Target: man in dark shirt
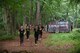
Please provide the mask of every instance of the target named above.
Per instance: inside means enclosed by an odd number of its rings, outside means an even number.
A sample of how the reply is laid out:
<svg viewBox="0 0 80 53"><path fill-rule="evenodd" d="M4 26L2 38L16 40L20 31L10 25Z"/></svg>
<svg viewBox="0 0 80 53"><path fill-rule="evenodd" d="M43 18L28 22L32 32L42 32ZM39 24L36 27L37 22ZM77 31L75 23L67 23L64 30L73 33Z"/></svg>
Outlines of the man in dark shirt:
<svg viewBox="0 0 80 53"><path fill-rule="evenodd" d="M29 24L26 28L26 36L29 41L30 31L30 27Z"/></svg>
<svg viewBox="0 0 80 53"><path fill-rule="evenodd" d="M19 30L20 38L20 46L23 46L24 36L24 29L22 25Z"/></svg>
<svg viewBox="0 0 80 53"><path fill-rule="evenodd" d="M41 40L43 32L44 27L40 25L39 29L39 33L40 39Z"/></svg>
<svg viewBox="0 0 80 53"><path fill-rule="evenodd" d="M34 33L35 41L35 45L37 45L37 43L39 36L39 27L37 25L34 29Z"/></svg>

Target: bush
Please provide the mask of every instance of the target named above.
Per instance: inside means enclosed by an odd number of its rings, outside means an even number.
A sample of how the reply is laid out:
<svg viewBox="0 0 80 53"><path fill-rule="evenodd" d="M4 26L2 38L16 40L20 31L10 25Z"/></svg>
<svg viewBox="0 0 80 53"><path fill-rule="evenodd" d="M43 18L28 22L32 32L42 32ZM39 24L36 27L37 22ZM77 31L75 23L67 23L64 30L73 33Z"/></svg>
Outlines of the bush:
<svg viewBox="0 0 80 53"><path fill-rule="evenodd" d="M76 31L80 33L80 29L79 29Z"/></svg>
<svg viewBox="0 0 80 53"><path fill-rule="evenodd" d="M80 40L80 30L79 29L75 29L70 33L72 33L70 37L72 40Z"/></svg>
<svg viewBox="0 0 80 53"><path fill-rule="evenodd" d="M50 47L51 46L63 46L67 44L70 44L71 45L71 49L70 47L68 51L71 53L80 53L80 32L79 28L77 29L73 29L73 31L69 33L63 33L51 34L50 35L45 42L46 46Z"/></svg>
<svg viewBox="0 0 80 53"><path fill-rule="evenodd" d="M5 40L11 40L15 39L15 36L11 35L4 35L0 36L0 41Z"/></svg>
<svg viewBox="0 0 80 53"><path fill-rule="evenodd" d="M76 23L77 23L77 27L80 28L80 18L77 18Z"/></svg>
<svg viewBox="0 0 80 53"><path fill-rule="evenodd" d="M8 34L10 33L7 34L6 32L2 32L1 34L0 32L0 41L7 40L14 40L18 35L18 33L17 33L14 35Z"/></svg>
<svg viewBox="0 0 80 53"><path fill-rule="evenodd" d="M76 53L80 53L80 46L78 46L76 52Z"/></svg>
<svg viewBox="0 0 80 53"><path fill-rule="evenodd" d="M72 32L72 36L70 38L75 41L74 46L74 51L71 53L80 53L80 28L76 29L75 28Z"/></svg>
<svg viewBox="0 0 80 53"><path fill-rule="evenodd" d="M80 28L77 28L72 31L74 32L79 32L80 34Z"/></svg>

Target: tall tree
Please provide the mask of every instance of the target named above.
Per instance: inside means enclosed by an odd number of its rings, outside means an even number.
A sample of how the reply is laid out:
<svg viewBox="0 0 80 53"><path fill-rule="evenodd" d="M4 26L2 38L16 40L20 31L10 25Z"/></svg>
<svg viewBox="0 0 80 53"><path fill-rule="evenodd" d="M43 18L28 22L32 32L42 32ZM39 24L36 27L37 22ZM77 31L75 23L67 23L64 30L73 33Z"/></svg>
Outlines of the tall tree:
<svg viewBox="0 0 80 53"><path fill-rule="evenodd" d="M6 28L7 34L13 34L11 35L15 34L16 30L16 23L15 25L16 20L15 19L17 11L17 4L15 3L18 3L14 0L1 0L1 4L0 2L1 8L2 8L4 13L5 13L4 21L5 23L6 25L5 26L7 29ZM5 22L5 21L6 21L7 22Z"/></svg>
<svg viewBox="0 0 80 53"><path fill-rule="evenodd" d="M33 0L30 0L31 7L30 7L30 17L32 18L30 19L30 23L33 24L34 21L33 21L33 18L34 16L33 15L34 13L33 13L33 7L35 6L33 5ZM32 19L32 20L31 20Z"/></svg>
<svg viewBox="0 0 80 53"><path fill-rule="evenodd" d="M36 5L36 22L37 26L41 21L40 18L41 18L40 14L41 16L40 11L40 0L37 0Z"/></svg>

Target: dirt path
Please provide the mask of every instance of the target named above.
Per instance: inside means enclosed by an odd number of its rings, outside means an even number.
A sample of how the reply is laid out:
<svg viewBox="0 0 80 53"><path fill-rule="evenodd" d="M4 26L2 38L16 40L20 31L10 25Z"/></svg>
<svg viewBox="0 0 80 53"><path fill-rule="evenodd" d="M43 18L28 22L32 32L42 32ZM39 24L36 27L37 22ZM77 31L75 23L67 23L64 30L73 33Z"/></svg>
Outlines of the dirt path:
<svg viewBox="0 0 80 53"><path fill-rule="evenodd" d="M26 51L22 53L56 53L50 50L46 47L45 47L44 43L43 43L46 38L47 38L48 34L49 33L44 32L43 37L44 38L40 41L39 41L37 46L35 46L34 41L34 37L31 35L29 42L26 38L26 36L24 40L26 40L24 42L24 46L22 48L19 44L19 36L17 39L10 41L0 41L0 45L1 49L8 50L9 52L10 53L19 53L21 51Z"/></svg>

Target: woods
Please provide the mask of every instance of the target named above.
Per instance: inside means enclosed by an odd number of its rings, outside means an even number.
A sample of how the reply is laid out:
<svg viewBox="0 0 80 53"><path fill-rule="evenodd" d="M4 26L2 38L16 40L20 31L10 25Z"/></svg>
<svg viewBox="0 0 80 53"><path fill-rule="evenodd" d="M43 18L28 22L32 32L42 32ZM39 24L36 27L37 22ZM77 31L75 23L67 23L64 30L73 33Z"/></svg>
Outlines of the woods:
<svg viewBox="0 0 80 53"><path fill-rule="evenodd" d="M5 49L11 51L9 52L15 53L14 51L12 52L12 50L15 50L20 52L22 52L18 50L23 50L23 52L26 48L26 51L34 53L80 53L80 0L0 0L0 52L1 52L1 49ZM3 53L5 50L2 51Z"/></svg>
<svg viewBox="0 0 80 53"><path fill-rule="evenodd" d="M2 30L6 32L8 34L14 35L15 34L17 30L20 25L30 24L37 25L41 23L44 25L45 25L52 21L61 19L65 19L70 21L74 23L74 27L80 27L79 21L80 19L80 14L79 16L80 12L80 7L78 6L80 6L79 2L80 2L79 0L0 0L0 26L1 30L0 31L2 31Z"/></svg>

